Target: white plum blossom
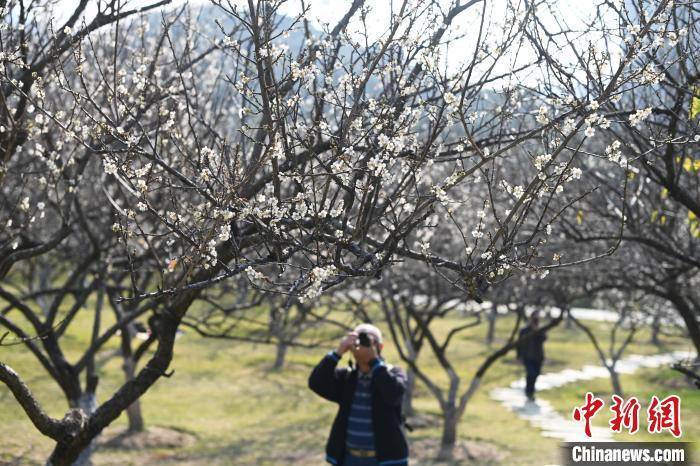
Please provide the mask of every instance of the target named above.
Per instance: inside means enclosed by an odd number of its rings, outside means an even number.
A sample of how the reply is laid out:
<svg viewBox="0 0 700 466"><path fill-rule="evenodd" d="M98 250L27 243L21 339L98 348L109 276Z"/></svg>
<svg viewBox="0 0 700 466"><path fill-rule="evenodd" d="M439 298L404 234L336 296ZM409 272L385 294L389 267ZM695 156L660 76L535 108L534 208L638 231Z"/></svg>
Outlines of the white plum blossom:
<svg viewBox="0 0 700 466"><path fill-rule="evenodd" d="M367 166L374 176L381 177L386 170L387 166L386 162L381 154L376 154L367 162Z"/></svg>
<svg viewBox="0 0 700 466"><path fill-rule="evenodd" d="M438 186L433 186L431 189L432 192L443 205L446 205L450 200L445 190Z"/></svg>
<svg viewBox="0 0 700 466"><path fill-rule="evenodd" d="M207 259L203 265L205 269L215 266L218 260L218 253L216 249L216 244L217 244L216 240L212 239L207 244L207 249L205 253L205 258Z"/></svg>
<svg viewBox="0 0 700 466"><path fill-rule="evenodd" d="M576 127L576 123L574 119L572 118L567 118L564 122L564 123L562 127L562 131L564 134L568 134L572 132Z"/></svg>
<svg viewBox="0 0 700 466"><path fill-rule="evenodd" d="M629 116L629 120L630 124L634 127L638 127L639 124L648 118L652 111L652 107L646 107L648 108L638 110L633 114Z"/></svg>
<svg viewBox="0 0 700 466"><path fill-rule="evenodd" d="M452 105L456 102L457 102L457 96L450 92L446 92L444 95L445 104Z"/></svg>
<svg viewBox="0 0 700 466"><path fill-rule="evenodd" d="M315 267L310 271L308 277L309 277L310 285L304 294L301 299L306 300L318 297L322 292L322 288L323 282L335 275L337 270L334 265L328 265L330 266Z"/></svg>
<svg viewBox="0 0 700 466"><path fill-rule="evenodd" d="M245 271L247 275L250 280L263 280L266 278L265 275L260 272L256 270L251 266L248 266L245 270Z"/></svg>
<svg viewBox="0 0 700 466"><path fill-rule="evenodd" d="M539 170L543 170L544 166L551 160L552 156L551 154L547 153L539 155L535 158L535 159L533 163L535 167Z"/></svg>
<svg viewBox="0 0 700 466"><path fill-rule="evenodd" d="M109 175L115 175L117 172L118 168L116 164L107 158L103 159L104 172Z"/></svg>
<svg viewBox="0 0 700 466"><path fill-rule="evenodd" d="M617 163L624 165L622 162L624 158L620 149L621 147L621 141L617 140L613 142L613 143L606 147L605 152L606 157L612 162Z"/></svg>
<svg viewBox="0 0 700 466"><path fill-rule="evenodd" d="M429 251L430 246L430 242L428 241L421 241L420 244L421 253L425 255L427 255Z"/></svg>
<svg viewBox="0 0 700 466"><path fill-rule="evenodd" d="M227 240L230 239L231 228L231 224L226 224L219 227L218 234L218 241L222 242Z"/></svg>

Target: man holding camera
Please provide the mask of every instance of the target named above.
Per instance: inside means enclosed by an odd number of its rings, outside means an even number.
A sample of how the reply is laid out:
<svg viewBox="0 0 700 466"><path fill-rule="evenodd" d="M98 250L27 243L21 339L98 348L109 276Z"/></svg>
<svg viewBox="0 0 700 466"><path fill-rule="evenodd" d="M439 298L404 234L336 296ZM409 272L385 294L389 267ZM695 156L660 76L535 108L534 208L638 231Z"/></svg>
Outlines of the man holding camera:
<svg viewBox="0 0 700 466"><path fill-rule="evenodd" d="M325 399L339 404L339 409L332 426L326 447L326 461L337 466L408 466L408 446L402 426L401 404L406 385L406 374L399 368L387 364L381 356L383 345L380 329L370 324L361 324L343 338L336 350L329 352L313 370L309 378L309 388ZM337 368L338 362L349 349L357 363L355 368Z"/></svg>

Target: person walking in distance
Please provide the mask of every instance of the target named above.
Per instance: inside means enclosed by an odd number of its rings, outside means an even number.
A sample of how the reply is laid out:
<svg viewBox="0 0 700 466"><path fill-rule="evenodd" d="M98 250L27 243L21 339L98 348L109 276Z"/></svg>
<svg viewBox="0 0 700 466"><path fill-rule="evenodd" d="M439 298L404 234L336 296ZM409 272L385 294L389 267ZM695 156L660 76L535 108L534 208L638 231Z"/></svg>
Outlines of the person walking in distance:
<svg viewBox="0 0 700 466"><path fill-rule="evenodd" d="M533 335L525 341L520 343L517 347L517 357L525 367L526 373L526 380L525 393L529 401L534 401L535 387L536 379L540 374L544 359L544 343L546 336L545 332L540 332ZM540 324L538 311L534 311L530 316L528 324L518 333L521 339L538 330Z"/></svg>
<svg viewBox="0 0 700 466"><path fill-rule="evenodd" d="M336 349L327 353L311 372L308 382L309 388L320 396L339 405L326 446L326 461L331 464L341 466L408 466L408 446L403 427L402 400L406 385L406 376L403 370L385 362L380 353L384 347L381 331L376 327L366 323L358 326L343 338ZM352 353L357 366L348 368L338 368L338 363L348 350Z"/></svg>

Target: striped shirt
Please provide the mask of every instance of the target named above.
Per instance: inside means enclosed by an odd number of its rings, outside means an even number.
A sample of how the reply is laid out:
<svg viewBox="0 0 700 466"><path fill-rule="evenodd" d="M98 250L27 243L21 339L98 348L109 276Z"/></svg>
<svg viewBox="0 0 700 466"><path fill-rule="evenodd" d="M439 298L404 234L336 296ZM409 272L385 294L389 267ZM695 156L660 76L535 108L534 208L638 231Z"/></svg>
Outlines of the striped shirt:
<svg viewBox="0 0 700 466"><path fill-rule="evenodd" d="M372 405L371 382L371 374L362 374L360 371L358 378L348 420L348 426L346 440L347 448L369 450L374 450L374 439L372 421Z"/></svg>

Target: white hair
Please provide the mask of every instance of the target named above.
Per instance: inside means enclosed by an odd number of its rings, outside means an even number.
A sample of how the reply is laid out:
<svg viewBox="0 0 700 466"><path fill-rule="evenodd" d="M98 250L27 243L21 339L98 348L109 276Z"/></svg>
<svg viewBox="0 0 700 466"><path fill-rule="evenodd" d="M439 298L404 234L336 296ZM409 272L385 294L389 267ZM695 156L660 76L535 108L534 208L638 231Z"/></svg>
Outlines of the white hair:
<svg viewBox="0 0 700 466"><path fill-rule="evenodd" d="M359 334L364 332L365 333L370 334L375 337L377 343L382 343L382 334L380 330L375 326L366 322L355 327L354 331Z"/></svg>

